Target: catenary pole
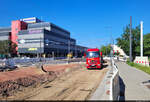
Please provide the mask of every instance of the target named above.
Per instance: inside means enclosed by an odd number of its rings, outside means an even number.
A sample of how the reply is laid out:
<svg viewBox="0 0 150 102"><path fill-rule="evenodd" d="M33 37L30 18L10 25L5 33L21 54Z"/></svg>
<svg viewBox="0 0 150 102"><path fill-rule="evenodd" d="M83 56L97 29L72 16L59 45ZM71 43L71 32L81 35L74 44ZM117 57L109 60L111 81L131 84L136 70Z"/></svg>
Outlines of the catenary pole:
<svg viewBox="0 0 150 102"><path fill-rule="evenodd" d="M132 63L132 16L130 16L130 60Z"/></svg>
<svg viewBox="0 0 150 102"><path fill-rule="evenodd" d="M141 38L140 41L141 39L140 43L141 47L141 52L140 50L141 54L141 57L143 57L143 21L141 21L141 31L140 29L141 33L140 36L141 34Z"/></svg>

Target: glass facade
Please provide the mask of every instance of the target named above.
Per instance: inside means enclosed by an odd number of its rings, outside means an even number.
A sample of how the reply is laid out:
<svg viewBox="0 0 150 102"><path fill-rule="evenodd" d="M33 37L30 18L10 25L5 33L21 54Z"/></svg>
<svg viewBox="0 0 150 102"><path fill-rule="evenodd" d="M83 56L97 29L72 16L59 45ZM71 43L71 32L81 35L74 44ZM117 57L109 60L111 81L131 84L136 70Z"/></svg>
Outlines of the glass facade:
<svg viewBox="0 0 150 102"><path fill-rule="evenodd" d="M16 39L15 41L16 41L18 45L18 49L17 49L19 54L36 54L40 53L51 54L53 51L53 53L57 53L60 55L65 55L65 57L68 52L77 53L79 53L84 52L87 48L82 46L76 45L76 40L70 37L70 32L52 23L48 22L27 23L26 22L25 24L22 20L19 27L22 27L22 25L25 25L25 28L23 29L17 30L12 27L13 28L0 28L0 40L11 39L10 37L12 37L12 29L15 31L17 31L17 34L14 35ZM18 20L16 21L11 21L14 22L21 22Z"/></svg>

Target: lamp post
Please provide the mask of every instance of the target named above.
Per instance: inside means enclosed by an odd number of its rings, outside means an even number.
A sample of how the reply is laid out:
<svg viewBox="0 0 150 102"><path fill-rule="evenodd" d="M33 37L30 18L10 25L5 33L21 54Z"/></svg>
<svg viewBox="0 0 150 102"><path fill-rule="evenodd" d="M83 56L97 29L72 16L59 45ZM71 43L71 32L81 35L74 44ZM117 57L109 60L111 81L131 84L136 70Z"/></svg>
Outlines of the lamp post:
<svg viewBox="0 0 150 102"><path fill-rule="evenodd" d="M40 63L41 61L41 36L40 38Z"/></svg>
<svg viewBox="0 0 150 102"><path fill-rule="evenodd" d="M77 57L78 56L77 53L77 47L75 43L75 56Z"/></svg>
<svg viewBox="0 0 150 102"><path fill-rule="evenodd" d="M70 37L68 40L68 55L70 52Z"/></svg>

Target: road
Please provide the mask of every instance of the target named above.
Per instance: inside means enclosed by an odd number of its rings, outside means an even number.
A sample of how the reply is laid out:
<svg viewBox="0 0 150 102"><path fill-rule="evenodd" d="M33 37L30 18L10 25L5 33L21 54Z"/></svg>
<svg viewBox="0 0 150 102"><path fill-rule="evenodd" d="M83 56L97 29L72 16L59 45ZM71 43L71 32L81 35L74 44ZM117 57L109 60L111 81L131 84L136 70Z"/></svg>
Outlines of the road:
<svg viewBox="0 0 150 102"><path fill-rule="evenodd" d="M122 93L123 96L124 93L124 97L122 96L121 98L121 100L125 100L123 99L128 100L150 100L150 75L149 75L146 73L142 71L127 65L126 63L122 62L117 62L116 60L116 64L119 70L121 89ZM146 83L146 81L149 81L149 83ZM141 83L144 82L145 82L145 84ZM148 87L149 85L149 89Z"/></svg>
<svg viewBox="0 0 150 102"><path fill-rule="evenodd" d="M27 90L23 92L19 92L15 97L12 97L13 100L33 100L88 100L92 94L96 89L105 75L108 70L108 66L106 65L109 63L105 63L105 67L103 69L99 70L93 69L95 70L87 70L84 63L84 65L80 65L83 67L81 67L76 70L72 71L57 78L53 81L43 85L43 86L38 87L34 88L30 88Z"/></svg>

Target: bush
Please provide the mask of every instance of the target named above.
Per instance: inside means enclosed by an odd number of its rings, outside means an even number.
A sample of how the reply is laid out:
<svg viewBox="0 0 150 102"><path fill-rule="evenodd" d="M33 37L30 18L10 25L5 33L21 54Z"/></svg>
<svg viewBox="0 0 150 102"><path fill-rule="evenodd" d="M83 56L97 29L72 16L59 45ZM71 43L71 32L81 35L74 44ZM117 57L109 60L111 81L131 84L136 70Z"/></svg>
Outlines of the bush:
<svg viewBox="0 0 150 102"><path fill-rule="evenodd" d="M126 62L127 64L130 63L130 59L128 57Z"/></svg>

